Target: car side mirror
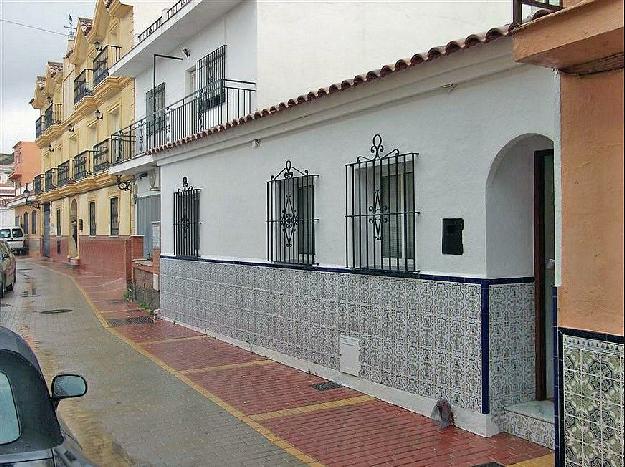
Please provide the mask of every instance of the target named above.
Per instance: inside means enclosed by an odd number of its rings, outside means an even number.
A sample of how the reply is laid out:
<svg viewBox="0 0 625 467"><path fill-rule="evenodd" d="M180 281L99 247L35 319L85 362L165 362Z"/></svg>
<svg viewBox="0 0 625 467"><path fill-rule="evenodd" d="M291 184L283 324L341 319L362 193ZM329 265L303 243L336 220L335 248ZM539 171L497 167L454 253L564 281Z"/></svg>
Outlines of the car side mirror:
<svg viewBox="0 0 625 467"><path fill-rule="evenodd" d="M87 393L87 382L82 376L74 374L60 374L55 376L52 382L51 389L51 397L56 408L61 399L80 397Z"/></svg>

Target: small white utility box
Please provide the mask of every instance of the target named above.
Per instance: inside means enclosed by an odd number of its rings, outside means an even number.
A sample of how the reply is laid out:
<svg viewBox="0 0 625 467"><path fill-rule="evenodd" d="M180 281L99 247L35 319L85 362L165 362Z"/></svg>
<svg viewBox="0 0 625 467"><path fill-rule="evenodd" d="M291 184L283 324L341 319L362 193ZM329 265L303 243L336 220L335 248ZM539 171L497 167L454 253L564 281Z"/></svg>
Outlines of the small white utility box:
<svg viewBox="0 0 625 467"><path fill-rule="evenodd" d="M344 335L340 335L340 371L355 376L359 376L360 370L360 342L358 338Z"/></svg>

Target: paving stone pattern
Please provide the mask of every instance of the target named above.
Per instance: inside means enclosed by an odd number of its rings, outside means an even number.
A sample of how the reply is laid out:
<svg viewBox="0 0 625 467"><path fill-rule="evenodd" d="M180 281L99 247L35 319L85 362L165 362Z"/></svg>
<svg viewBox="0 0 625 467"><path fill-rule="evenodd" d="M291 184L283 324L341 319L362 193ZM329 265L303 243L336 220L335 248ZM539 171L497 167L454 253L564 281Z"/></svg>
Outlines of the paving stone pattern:
<svg viewBox="0 0 625 467"><path fill-rule="evenodd" d="M225 412L205 398L205 408L196 407L194 398L173 393L178 409L188 423L180 425L195 432L187 439L183 433L169 444L185 456L193 452L193 439L218 452L220 463L207 456L203 463L189 465L283 465L296 461L295 457L280 457L266 439L292 447L291 452L303 454L309 462L335 466L352 465L378 465L472 466L496 461L504 465L549 455L550 450L507 434L484 438L453 427L442 430L431 420L398 407L362 395L350 389L342 388L319 392L311 385L322 383L323 379L285 366L178 325L156 319L154 323L114 327L131 344L157 362L171 374L187 377L205 396L220 399L230 408ZM127 304L113 301L121 290L101 292L94 277L72 273L103 316L134 316L140 313ZM171 424L172 411L146 400L144 409L159 416L158 426ZM141 355L123 356L122 362L141 360L152 371L159 372L160 368ZM121 385L117 392L136 391L141 382L135 381L130 389ZM256 430L264 431L266 438L252 431L250 420L258 420ZM219 416L202 416L207 410L219 412ZM89 329L84 332L106 335L105 331ZM131 348L118 341L115 345L126 346L124 352L132 354ZM83 315L92 312L77 303ZM90 334L81 334L81 341L89 341ZM52 263L47 263L48 267L63 268ZM232 460L222 461L229 454L233 456ZM54 280L50 273L45 280ZM214 439L213 433L219 433L218 439Z"/></svg>

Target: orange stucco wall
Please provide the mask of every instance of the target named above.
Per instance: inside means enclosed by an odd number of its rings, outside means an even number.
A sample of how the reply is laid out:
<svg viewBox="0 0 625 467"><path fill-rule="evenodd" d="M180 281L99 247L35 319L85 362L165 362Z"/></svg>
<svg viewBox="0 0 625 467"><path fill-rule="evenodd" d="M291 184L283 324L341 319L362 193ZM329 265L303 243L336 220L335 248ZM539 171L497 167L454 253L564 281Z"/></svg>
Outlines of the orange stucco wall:
<svg viewBox="0 0 625 467"><path fill-rule="evenodd" d="M34 142L21 141L14 146L14 158L15 162L14 167L15 179L23 185L27 183L32 183L33 178L40 173L40 150Z"/></svg>
<svg viewBox="0 0 625 467"><path fill-rule="evenodd" d="M623 203L623 150L623 69L584 77L563 74L561 81L562 209L562 286L559 293L559 326L623 335L623 270L624 264Z"/></svg>

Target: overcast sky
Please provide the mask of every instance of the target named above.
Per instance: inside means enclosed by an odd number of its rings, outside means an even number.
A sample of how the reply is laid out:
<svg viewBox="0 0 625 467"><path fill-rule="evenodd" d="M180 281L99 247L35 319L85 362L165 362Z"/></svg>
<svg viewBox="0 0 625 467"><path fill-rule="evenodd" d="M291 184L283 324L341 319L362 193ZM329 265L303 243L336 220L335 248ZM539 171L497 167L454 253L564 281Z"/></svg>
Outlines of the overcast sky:
<svg viewBox="0 0 625 467"><path fill-rule="evenodd" d="M14 144L21 140L35 140L35 121L39 114L28 103L33 96L36 75L43 75L48 60L62 61L67 45L67 38L60 35L16 25L0 20L0 152L11 152ZM63 27L68 24L68 13L75 19L79 16L92 17L96 1L14 0L0 0L0 19L17 22L40 28L63 33L68 31Z"/></svg>

